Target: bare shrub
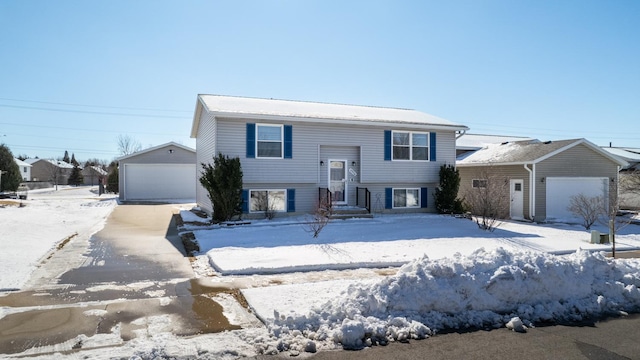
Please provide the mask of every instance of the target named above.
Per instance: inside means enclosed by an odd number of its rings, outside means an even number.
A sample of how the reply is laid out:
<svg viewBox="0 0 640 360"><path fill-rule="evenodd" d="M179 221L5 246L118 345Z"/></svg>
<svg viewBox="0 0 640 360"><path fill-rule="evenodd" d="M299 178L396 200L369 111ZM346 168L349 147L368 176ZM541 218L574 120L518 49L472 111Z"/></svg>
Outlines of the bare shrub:
<svg viewBox="0 0 640 360"><path fill-rule="evenodd" d="M570 204L567 208L571 213L583 220L582 224L588 231L594 223L603 215L603 211L605 204L604 198L600 196L589 197L584 194L578 194L570 198Z"/></svg>
<svg viewBox="0 0 640 360"><path fill-rule="evenodd" d="M630 224L632 219L629 217L621 213L620 199L618 191L619 185L618 179L612 179L612 180L609 186L609 191L608 202L603 202L600 213L605 215L599 218L599 222L603 225L608 227L609 229L610 242L612 243L612 256L615 257L615 252L616 248L615 241L615 236L618 231Z"/></svg>
<svg viewBox="0 0 640 360"><path fill-rule="evenodd" d="M308 219L308 220L304 225L304 230L308 233L312 234L313 238L317 238L323 229L330 221L331 216L333 212L332 206L331 202L330 202L325 199L318 202L314 212Z"/></svg>
<svg viewBox="0 0 640 360"><path fill-rule="evenodd" d="M269 195L268 191L254 191L252 197L253 195L253 200L256 204L258 208L263 210L264 215L266 219L271 220L276 216L277 210L277 206L274 201L269 202Z"/></svg>
<svg viewBox="0 0 640 360"><path fill-rule="evenodd" d="M500 219L504 219L508 216L510 203L509 184L509 179L504 176L494 175L490 169L480 171L475 175L477 180L473 181L472 187L468 188L465 193L464 200L466 208L468 208L479 228L483 230L492 231L501 224Z"/></svg>

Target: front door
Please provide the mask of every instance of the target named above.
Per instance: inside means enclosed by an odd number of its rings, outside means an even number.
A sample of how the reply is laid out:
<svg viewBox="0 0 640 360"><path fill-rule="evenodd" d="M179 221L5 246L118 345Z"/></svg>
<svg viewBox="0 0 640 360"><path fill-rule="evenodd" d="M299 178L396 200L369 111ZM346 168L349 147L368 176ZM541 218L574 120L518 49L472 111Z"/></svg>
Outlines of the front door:
<svg viewBox="0 0 640 360"><path fill-rule="evenodd" d="M334 203L339 204L346 204L347 197L346 196L347 192L346 169L347 160L329 160L329 189L333 195L332 194L332 199Z"/></svg>
<svg viewBox="0 0 640 360"><path fill-rule="evenodd" d="M524 219L524 212L523 179L511 179L510 182L510 195L511 199L510 212L510 217L513 219Z"/></svg>

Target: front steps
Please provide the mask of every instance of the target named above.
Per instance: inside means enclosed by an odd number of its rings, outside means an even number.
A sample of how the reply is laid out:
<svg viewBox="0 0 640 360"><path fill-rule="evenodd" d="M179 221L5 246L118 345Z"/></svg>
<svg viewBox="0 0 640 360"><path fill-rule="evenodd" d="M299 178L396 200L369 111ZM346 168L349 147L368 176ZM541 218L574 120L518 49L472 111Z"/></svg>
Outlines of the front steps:
<svg viewBox="0 0 640 360"><path fill-rule="evenodd" d="M369 219L374 217L366 208L355 207L351 206L333 206L333 210L330 219L335 220L341 220L355 218L364 218Z"/></svg>

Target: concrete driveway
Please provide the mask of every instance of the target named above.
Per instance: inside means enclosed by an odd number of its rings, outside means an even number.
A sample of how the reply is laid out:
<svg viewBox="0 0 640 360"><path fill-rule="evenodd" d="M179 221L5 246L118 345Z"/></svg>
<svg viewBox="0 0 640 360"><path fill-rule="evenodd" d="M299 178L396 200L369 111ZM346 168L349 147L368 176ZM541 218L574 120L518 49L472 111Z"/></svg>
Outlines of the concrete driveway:
<svg viewBox="0 0 640 360"><path fill-rule="evenodd" d="M173 214L179 211L172 205L119 205L110 215L104 228L90 239L88 244L79 240L70 242L43 263L35 280L30 282L31 289L0 297L0 308L10 309L9 314L0 319L0 354L15 354L30 350L37 354L46 354L62 344L69 347L71 342L76 342L80 335L91 337L97 335L111 337L112 345L116 346L142 332L150 325L142 320L163 316L168 319L164 331L186 336L237 329L238 325L230 325L222 313L222 307L211 298L225 289L207 287L194 278L193 271L176 230ZM72 344L73 349L82 350L83 341ZM117 324L117 332L112 333Z"/></svg>

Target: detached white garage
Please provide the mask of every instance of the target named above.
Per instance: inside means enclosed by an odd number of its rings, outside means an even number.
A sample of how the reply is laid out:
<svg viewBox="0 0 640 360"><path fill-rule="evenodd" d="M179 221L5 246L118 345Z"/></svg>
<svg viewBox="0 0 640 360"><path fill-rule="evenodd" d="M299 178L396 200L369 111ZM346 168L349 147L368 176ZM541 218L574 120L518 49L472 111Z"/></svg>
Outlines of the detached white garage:
<svg viewBox="0 0 640 360"><path fill-rule="evenodd" d="M119 198L124 201L182 201L195 202L197 174L195 150L176 143L173 142L154 147L129 155L119 158Z"/></svg>
<svg viewBox="0 0 640 360"><path fill-rule="evenodd" d="M548 177L546 180L546 204L547 208L546 213L547 219L557 221L570 220L576 217L568 209L572 197L582 194L588 197L602 197L605 202L607 201L609 188L609 178L599 177Z"/></svg>

